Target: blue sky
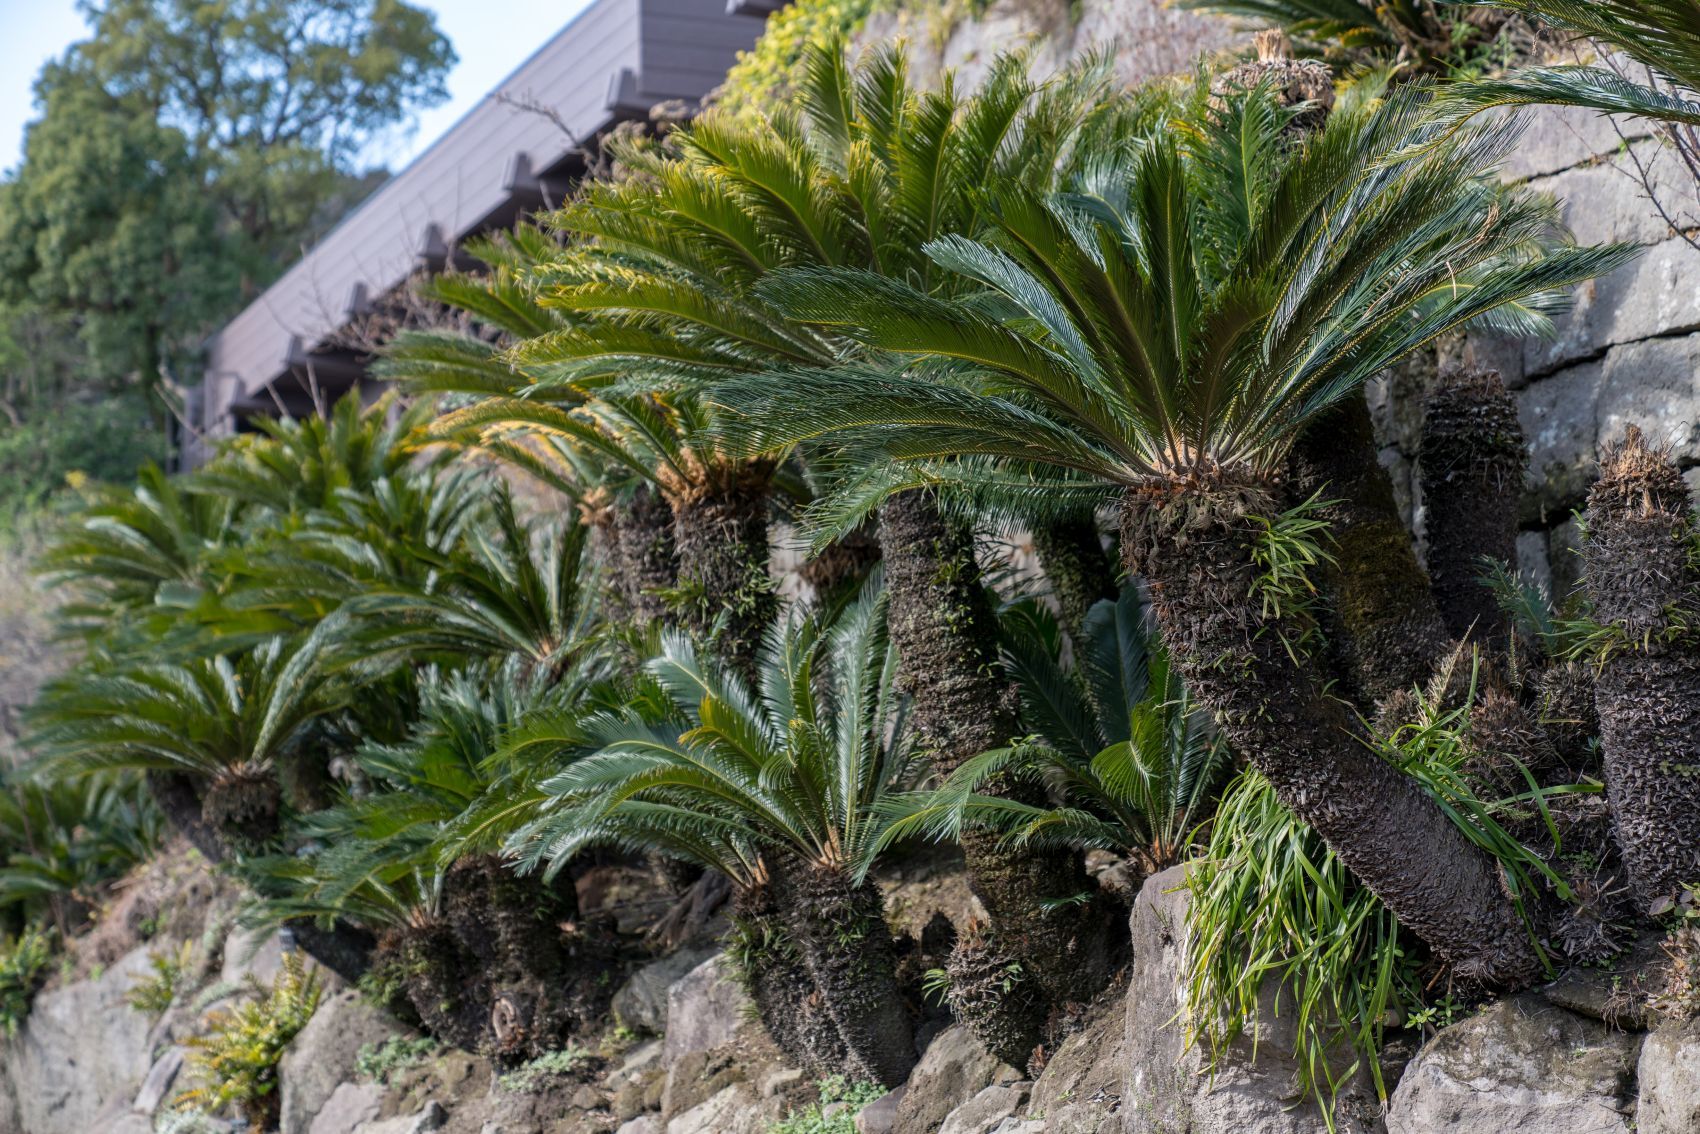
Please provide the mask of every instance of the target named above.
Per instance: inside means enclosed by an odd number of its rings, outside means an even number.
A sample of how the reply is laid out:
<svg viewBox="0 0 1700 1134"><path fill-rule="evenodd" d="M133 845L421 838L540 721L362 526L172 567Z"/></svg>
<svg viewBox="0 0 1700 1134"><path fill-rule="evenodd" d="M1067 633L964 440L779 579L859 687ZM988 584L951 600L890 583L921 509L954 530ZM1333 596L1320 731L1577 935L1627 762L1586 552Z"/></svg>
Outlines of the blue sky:
<svg viewBox="0 0 1700 1134"><path fill-rule="evenodd" d="M374 151L373 160L396 170L450 126L549 37L588 4L589 0L426 0L422 5L437 12L439 26L451 40L460 60L448 78L450 101L422 115L414 134L396 138ZM35 115L31 85L41 66L87 32L74 0L0 0L0 170L11 170L19 161L25 126Z"/></svg>

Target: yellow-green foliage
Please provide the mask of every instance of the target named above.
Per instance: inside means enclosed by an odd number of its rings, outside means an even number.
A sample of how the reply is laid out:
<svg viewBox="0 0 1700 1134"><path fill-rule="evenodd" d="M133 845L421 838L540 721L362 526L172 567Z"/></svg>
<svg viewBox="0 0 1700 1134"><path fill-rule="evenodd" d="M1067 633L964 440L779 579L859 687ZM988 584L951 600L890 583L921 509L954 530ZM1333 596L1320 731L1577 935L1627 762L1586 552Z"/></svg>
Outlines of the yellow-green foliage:
<svg viewBox="0 0 1700 1134"><path fill-rule="evenodd" d="M282 971L260 998L242 1003L235 1010L213 1014L207 1034L188 1039L190 1067L201 1083L178 1096L174 1105L215 1112L234 1105L256 1131L274 1127L277 1113L277 1066L287 1046L311 1017L320 1000L321 990L317 970L308 970L297 952L285 955Z"/></svg>
<svg viewBox="0 0 1700 1134"><path fill-rule="evenodd" d="M159 1016L169 1008L183 987L183 981L193 968L195 947L193 942L184 942L176 951L158 950L150 951L149 959L152 975L141 979L132 985L125 998L127 1003L135 1010L149 1016Z"/></svg>
<svg viewBox="0 0 1700 1134"><path fill-rule="evenodd" d="M0 945L0 1026L8 1036L14 1035L28 1016L33 996L44 978L52 957L52 937L48 931L32 926L27 928L13 941Z"/></svg>
<svg viewBox="0 0 1700 1134"><path fill-rule="evenodd" d="M796 0L769 18L763 35L749 51L741 52L715 96L716 105L734 114L773 110L790 101L807 47L827 43L837 36L848 36L861 28L871 13L890 0Z"/></svg>

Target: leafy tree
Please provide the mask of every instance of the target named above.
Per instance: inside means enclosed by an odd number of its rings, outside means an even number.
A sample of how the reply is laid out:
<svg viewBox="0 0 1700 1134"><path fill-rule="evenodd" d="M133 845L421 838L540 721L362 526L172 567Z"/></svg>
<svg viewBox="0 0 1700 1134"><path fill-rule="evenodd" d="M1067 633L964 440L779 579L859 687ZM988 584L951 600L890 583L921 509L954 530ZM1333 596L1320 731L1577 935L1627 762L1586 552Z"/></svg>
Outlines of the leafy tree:
<svg viewBox="0 0 1700 1134"><path fill-rule="evenodd" d="M846 269L795 271L766 290L796 317L837 327L880 349L920 358L933 377L899 361L786 374L784 381L727 381L715 397L748 418L760 444L871 428L890 457L924 463L964 452L1085 474L1120 490L1124 563L1151 583L1154 613L1177 670L1232 744L1385 904L1469 979L1512 985L1532 978L1538 961L1527 931L1498 884L1494 863L1416 783L1366 749L1306 652L1305 564L1320 554L1306 509L1283 514L1276 494L1281 464L1301 430L1379 371L1445 332L1484 318L1526 332L1542 329L1554 290L1626 262L1632 249L1565 246L1551 204L1485 178L1515 134L1480 128L1446 134L1427 124L1425 92L1409 89L1382 103L1334 114L1321 131L1290 145L1285 112L1262 90L1174 122L1090 171L1075 194L1050 199L1019 188L996 193L993 243L946 236L927 247L937 262L983 284L1014 319L985 303L946 302L890 278Z"/></svg>
<svg viewBox="0 0 1700 1134"><path fill-rule="evenodd" d="M370 141L447 96L442 80L454 57L429 13L400 0L106 0L82 5L92 33L44 69L36 84L41 116L29 129L23 164L0 186L0 299L17 318L40 311L80 339L82 358L68 378L103 389L155 386L161 370L190 381L200 341L213 325L274 276L306 240L352 205L351 189L365 185L355 166Z"/></svg>

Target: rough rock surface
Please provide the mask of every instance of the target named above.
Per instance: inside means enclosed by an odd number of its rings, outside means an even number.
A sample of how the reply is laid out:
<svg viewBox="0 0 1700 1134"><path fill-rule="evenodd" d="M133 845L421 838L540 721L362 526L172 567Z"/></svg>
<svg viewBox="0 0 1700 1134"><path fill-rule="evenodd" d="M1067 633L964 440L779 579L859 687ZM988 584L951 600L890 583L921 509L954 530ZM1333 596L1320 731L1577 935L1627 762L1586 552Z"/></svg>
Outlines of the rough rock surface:
<svg viewBox="0 0 1700 1134"><path fill-rule="evenodd" d="M369 1082L360 1083L346 1082L337 1085L312 1115L306 1128L307 1134L348 1134L365 1129L375 1122L382 1113L384 1089L380 1084ZM289 1130L285 1124L282 1129Z"/></svg>
<svg viewBox="0 0 1700 1134"><path fill-rule="evenodd" d="M984 1134L1003 1126L1006 1120L1013 1118L1028 1098L1028 1088L1024 1085L994 1085L985 1088L951 1112L940 1126L937 1134Z"/></svg>
<svg viewBox="0 0 1700 1134"><path fill-rule="evenodd" d="M1638 1134L1686 1134L1700 1130L1700 1018L1680 1024L1665 1024L1647 1036L1642 1046L1637 1067L1638 1099L1635 1128Z"/></svg>
<svg viewBox="0 0 1700 1134"><path fill-rule="evenodd" d="M0 1134L85 1134L99 1128L96 1119L116 1103L127 1111L154 1062L148 1043L149 1019L129 1007L124 998L134 983L151 973L147 948L136 948L94 980L78 981L44 991L36 997L27 1023L6 1046L0 1065L12 1114L0 1110Z"/></svg>
<svg viewBox="0 0 1700 1134"><path fill-rule="evenodd" d="M667 1030L669 993L672 987L713 955L711 950L684 950L636 969L613 997L611 1008L617 1023L634 1030L654 1034L662 1034Z"/></svg>
<svg viewBox="0 0 1700 1134"><path fill-rule="evenodd" d="M1043 1121L1047 1134L1120 1134L1122 1127L1121 1111L1125 1060L1124 997L1110 995L1097 1002L1083 1027L1064 1041L1050 1057L1034 1085L1026 1116Z"/></svg>
<svg viewBox="0 0 1700 1134"><path fill-rule="evenodd" d="M1314 1103L1292 1105L1296 1066L1292 1058L1293 1038L1283 1018L1266 1011L1254 1058L1248 1038L1229 1044L1211 1075L1199 1045L1187 1046L1184 1020L1185 870L1179 866L1152 876L1142 888L1132 913L1133 966L1126 1006L1125 1073L1121 1114L1124 1134L1313 1134L1327 1125ZM1335 1103L1336 1129L1349 1134L1372 1134L1381 1130L1379 1102L1366 1077L1345 1085Z"/></svg>
<svg viewBox="0 0 1700 1134"><path fill-rule="evenodd" d="M392 1017L367 1003L354 990L346 990L323 1000L312 1018L286 1051L279 1067L281 1087L281 1134L304 1134L313 1127L314 1117L344 1082L354 1078L360 1048L406 1032Z"/></svg>
<svg viewBox="0 0 1700 1134"><path fill-rule="evenodd" d="M1615 1134L1632 1130L1633 1088L1641 1037L1621 1032L1552 1004L1534 993L1492 1003L1479 1014L1442 1031L1413 1058L1391 1099L1387 1119L1388 1134L1438 1134L1444 1132L1504 1131L1519 1134Z"/></svg>
<svg viewBox="0 0 1700 1134"><path fill-rule="evenodd" d="M910 1077L905 1093L897 1107L893 1134L934 1134L948 1115L992 1083L997 1076L1000 1064L979 1042L965 1026L957 1025L942 1031L928 1046Z"/></svg>
<svg viewBox="0 0 1700 1134"><path fill-rule="evenodd" d="M748 1014L748 997L731 974L731 961L723 954L717 954L692 969L668 989L666 996L667 1027L663 1059L670 1065L689 1053L712 1049L731 1040L740 1023Z"/></svg>

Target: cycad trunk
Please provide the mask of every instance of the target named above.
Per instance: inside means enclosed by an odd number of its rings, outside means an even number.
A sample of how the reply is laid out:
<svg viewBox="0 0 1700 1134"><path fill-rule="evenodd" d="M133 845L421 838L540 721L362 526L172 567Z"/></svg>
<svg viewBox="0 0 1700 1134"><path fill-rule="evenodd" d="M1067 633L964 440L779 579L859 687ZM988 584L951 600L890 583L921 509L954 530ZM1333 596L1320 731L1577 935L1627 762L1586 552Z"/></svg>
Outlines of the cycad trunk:
<svg viewBox="0 0 1700 1134"><path fill-rule="evenodd" d="M1482 582L1489 563L1515 568L1518 507L1528 456L1515 402L1494 370L1463 370L1440 376L1425 401L1419 468L1425 510L1429 574L1438 606L1450 634L1504 648L1509 628L1492 590Z"/></svg>
<svg viewBox="0 0 1700 1134"><path fill-rule="evenodd" d="M993 608L980 580L970 531L941 515L930 493L910 490L893 497L882 510L880 530L889 603L889 631L900 656L903 683L913 698L912 723L940 773L946 775L972 756L1007 744L1019 731L1015 697L1002 673L997 651L998 629ZM970 832L962 839L972 887L989 913L1000 947L1023 966L1050 1005L1089 1000L1104 984L1120 957L1126 926L1086 872L1081 854L1062 850L1011 850L992 835ZM1044 802L1037 789L1005 784L1000 790L1021 794L1030 802Z"/></svg>
<svg viewBox="0 0 1700 1134"><path fill-rule="evenodd" d="M773 886L766 884L738 892L733 898L734 952L741 960L745 984L758 1015L776 1045L792 1063L819 1077L843 1073L850 1056L837 1024L824 1009L822 997L800 954L784 918L783 903Z"/></svg>
<svg viewBox="0 0 1700 1134"><path fill-rule="evenodd" d="M1320 514L1329 524L1334 562L1321 564L1311 575L1321 597L1321 619L1334 665L1349 695L1366 714L1388 696L1426 681L1450 647L1449 637L1414 549L1411 535L1397 509L1388 475L1378 460L1370 413L1363 395L1354 396L1304 432L1289 461L1289 504L1298 504L1318 492L1329 502Z"/></svg>
<svg viewBox="0 0 1700 1134"><path fill-rule="evenodd" d="M1115 569L1101 542L1095 520L1087 516L1048 524L1036 524L1031 533L1035 552L1056 600L1063 628L1073 637L1080 633L1088 612L1097 601L1117 598L1118 588Z"/></svg>
<svg viewBox="0 0 1700 1134"><path fill-rule="evenodd" d="M1585 548L1586 584L1596 620L1622 637L1597 676L1596 692L1607 789L1632 888L1643 912L1657 907L1700 878L1700 649L1694 637L1699 612L1700 574L1693 568L1691 504L1682 476L1667 454L1649 448L1633 426L1625 442L1602 458L1602 475L1589 494Z"/></svg>
<svg viewBox="0 0 1700 1134"><path fill-rule="evenodd" d="M750 468L742 475L732 473L694 491L675 494L671 500L679 586L685 596L681 613L686 626L704 641L711 639L718 654L747 678L754 678L761 640L778 611L778 599L769 570L769 480L767 472Z"/></svg>
<svg viewBox="0 0 1700 1134"><path fill-rule="evenodd" d="M628 497L613 504L607 525L610 563L616 594L629 617L642 629L664 617L667 611L664 593L677 586L678 572L674 549L673 514L667 503L651 486L642 485Z"/></svg>
<svg viewBox="0 0 1700 1134"><path fill-rule="evenodd" d="M846 869L799 862L789 866L784 884L787 921L799 955L822 998L822 1007L837 1027L846 1051L846 1063L839 1072L852 1081L873 1081L892 1089L905 1081L916 1060L912 1026L896 976L896 956L888 926L884 919L882 894L870 879L857 884Z"/></svg>
<svg viewBox="0 0 1700 1134"><path fill-rule="evenodd" d="M1198 703L1212 711L1231 746L1267 776L1281 801L1320 835L1355 875L1466 981L1500 987L1525 986L1539 973L1539 960L1523 923L1501 885L1494 860L1469 840L1415 781L1376 755L1358 734L1342 704L1326 694L1313 664L1289 648L1282 636L1304 628L1264 618L1253 586L1255 526L1248 518L1278 511L1269 485L1252 478L1131 489L1124 507L1122 544L1129 570L1144 575L1151 588L1153 609L1170 653Z"/></svg>

